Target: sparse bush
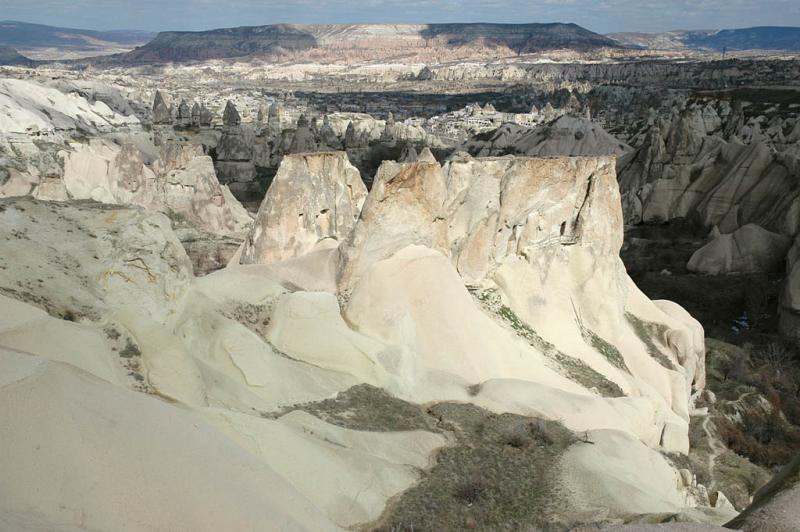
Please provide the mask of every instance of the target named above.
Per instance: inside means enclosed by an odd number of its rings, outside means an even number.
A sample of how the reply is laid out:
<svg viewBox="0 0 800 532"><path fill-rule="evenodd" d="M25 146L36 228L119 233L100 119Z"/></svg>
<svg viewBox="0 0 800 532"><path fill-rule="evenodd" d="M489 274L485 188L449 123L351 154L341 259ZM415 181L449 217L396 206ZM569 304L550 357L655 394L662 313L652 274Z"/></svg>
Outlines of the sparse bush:
<svg viewBox="0 0 800 532"><path fill-rule="evenodd" d="M470 505L474 504L482 498L488 489L487 483L479 471L472 471L466 478L462 479L456 484L454 496L458 499Z"/></svg>
<svg viewBox="0 0 800 532"><path fill-rule="evenodd" d="M771 373L776 377L782 377L791 372L797 369L797 357L795 352L784 342L775 341L768 344L757 352L757 360Z"/></svg>
<svg viewBox="0 0 800 532"><path fill-rule="evenodd" d="M549 422L541 419L536 419L529 424L530 432L537 441L546 446L553 445L557 440L557 435Z"/></svg>
<svg viewBox="0 0 800 532"><path fill-rule="evenodd" d="M524 427L517 426L513 428L504 434L501 439L502 444L515 448L525 448L530 442L530 438L529 431Z"/></svg>
<svg viewBox="0 0 800 532"><path fill-rule="evenodd" d="M138 346L129 339L127 339L126 345L120 352L120 357L124 358L128 358L141 357L142 354Z"/></svg>

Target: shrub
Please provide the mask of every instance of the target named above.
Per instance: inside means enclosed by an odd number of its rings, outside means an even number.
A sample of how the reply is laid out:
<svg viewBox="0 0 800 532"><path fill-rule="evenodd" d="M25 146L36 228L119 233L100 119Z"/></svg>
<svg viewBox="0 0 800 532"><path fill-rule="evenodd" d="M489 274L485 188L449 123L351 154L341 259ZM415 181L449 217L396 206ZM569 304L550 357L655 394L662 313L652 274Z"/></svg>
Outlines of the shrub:
<svg viewBox="0 0 800 532"><path fill-rule="evenodd" d="M487 483L479 471L474 471L465 478L460 480L455 487L455 497L470 505L474 504L480 500L488 489Z"/></svg>

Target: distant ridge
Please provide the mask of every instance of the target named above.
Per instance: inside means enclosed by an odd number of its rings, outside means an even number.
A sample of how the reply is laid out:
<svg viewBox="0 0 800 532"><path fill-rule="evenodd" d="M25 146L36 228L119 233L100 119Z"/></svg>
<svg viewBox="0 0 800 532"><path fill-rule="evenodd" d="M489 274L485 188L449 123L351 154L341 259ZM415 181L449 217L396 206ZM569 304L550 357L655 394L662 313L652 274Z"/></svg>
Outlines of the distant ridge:
<svg viewBox="0 0 800 532"><path fill-rule="evenodd" d="M753 50L800 51L800 27L761 26L748 28L713 30L682 30L652 33L633 32L613 33L606 36L626 45L655 50L682 50L687 49L720 51L724 49L734 51Z"/></svg>
<svg viewBox="0 0 800 532"><path fill-rule="evenodd" d="M84 51L101 50L115 47L129 49L147 42L156 35L150 32L134 31L100 31L58 27L17 21L5 20L0 22L0 46L5 46L20 50L53 48L68 51Z"/></svg>
<svg viewBox="0 0 800 532"><path fill-rule="evenodd" d="M338 53L371 54L375 56L418 52L425 49L432 55L439 50L445 51L463 47L503 50L518 54L557 49L571 49L579 51L625 47L620 43L574 24L551 23L541 24L452 23L415 25L405 24L270 25L219 29L196 32L160 32L153 41L128 53L118 55L114 59L124 63L175 62L255 56L270 56L311 51Z"/></svg>
<svg viewBox="0 0 800 532"><path fill-rule="evenodd" d="M7 66L34 66L36 62L20 54L13 48L5 46L0 46L0 65Z"/></svg>

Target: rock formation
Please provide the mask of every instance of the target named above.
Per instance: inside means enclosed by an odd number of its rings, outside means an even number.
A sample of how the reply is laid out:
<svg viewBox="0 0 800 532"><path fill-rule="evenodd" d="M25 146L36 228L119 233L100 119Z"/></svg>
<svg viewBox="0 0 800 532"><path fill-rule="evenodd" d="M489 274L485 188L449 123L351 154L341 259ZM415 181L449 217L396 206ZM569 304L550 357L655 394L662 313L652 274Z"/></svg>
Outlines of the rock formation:
<svg viewBox="0 0 800 532"><path fill-rule="evenodd" d="M240 116L236 107L232 101L228 100L226 104L225 108L223 112L223 125L227 128L233 128L237 127L241 124L241 120Z"/></svg>
<svg viewBox="0 0 800 532"><path fill-rule="evenodd" d="M752 504L740 515L725 525L729 529L741 530L745 532L791 532L795 530L800 522L800 455L791 462L782 468L769 483L764 486L755 494Z"/></svg>
<svg viewBox="0 0 800 532"><path fill-rule="evenodd" d="M621 156L632 149L608 133L598 124L585 119L572 116L562 116L545 125L531 129L508 123L487 134L481 134L466 142L463 146L464 150L475 156L525 155L532 156L552 156L556 155L569 156L612 155Z"/></svg>
<svg viewBox="0 0 800 532"><path fill-rule="evenodd" d="M201 124L201 108L199 104L195 102L191 110L191 125L198 128Z"/></svg>
<svg viewBox="0 0 800 532"><path fill-rule="evenodd" d="M180 243L171 231L169 220L162 214L145 212L137 208L96 204L74 205L39 201L28 198L5 200L0 215L0 228L14 228L14 236L2 242L3 272L0 293L35 303L51 314L76 321L82 318L97 319L112 312L126 309L145 314L158 321L164 320L175 311L175 306L192 278L192 267Z"/></svg>
<svg viewBox="0 0 800 532"><path fill-rule="evenodd" d="M332 127L329 118L326 114L323 120L323 124L318 134L320 141L320 147L329 150L338 150L343 148L343 144Z"/></svg>
<svg viewBox="0 0 800 532"><path fill-rule="evenodd" d="M782 271L785 267L785 260L786 254L791 245L791 239L783 235L768 231L755 224L747 224L728 234L719 234L712 240L693 254L687 266L690 271L709 274L738 273L772 273Z"/></svg>
<svg viewBox="0 0 800 532"><path fill-rule="evenodd" d="M160 158L151 166L145 165L142 154L133 144L124 144L121 148L104 141L93 141L64 154L64 171L63 182L70 199L91 199L109 204L138 205L148 209L184 217L199 227L216 234L241 234L247 230L252 219L226 187L219 185L210 157L204 156L200 147L169 142L162 146Z"/></svg>
<svg viewBox="0 0 800 532"><path fill-rule="evenodd" d="M336 242L347 236L354 225L366 196L366 189L357 170L349 162L344 152L291 155L284 157L277 173L261 205L253 228L246 241L241 263L257 263L266 264L290 259L308 253L329 239Z"/></svg>
<svg viewBox="0 0 800 532"><path fill-rule="evenodd" d="M176 127L183 127L181 128L189 127L192 123L192 113L190 108L188 104L185 100L181 100L177 110L177 114L175 119L175 123Z"/></svg>
<svg viewBox="0 0 800 532"><path fill-rule="evenodd" d="M152 111L153 113L153 123L160 125L169 125L173 123L172 110L167 104L161 92L157 90L154 99Z"/></svg>
<svg viewBox="0 0 800 532"><path fill-rule="evenodd" d="M223 132L216 148L216 154L215 167L221 183L229 185L235 194L245 195L256 175L253 150L254 144L254 132L241 124L241 119L235 105L229 100L226 105L223 115Z"/></svg>
<svg viewBox="0 0 800 532"><path fill-rule="evenodd" d="M269 111L267 125L268 133L271 138L279 138L282 131L281 119L282 111L281 107L278 103L274 103L269 107Z"/></svg>
<svg viewBox="0 0 800 532"><path fill-rule="evenodd" d="M19 368L42 369L14 386L0 386L0 401L14 402L28 388L77 378L62 362L73 364L107 382L83 375L81 385L58 386L59 419L80 419L79 430L93 436L57 439L70 450L58 470L77 483L98 455L89 443L117 435L127 442L108 449L107 460L149 464L139 452L143 445L128 431L128 421L159 419L164 428L150 434L148 448L182 458L175 470L186 476L208 458L208 441L216 448L215 462L235 472L225 476L246 492L234 501L224 498L210 526L231 529L258 517L265 507L288 528L322 530L351 527L378 520L390 499L415 484L434 453L449 441L426 423L403 428L365 426L356 401L342 415L314 413L368 385L383 391L366 405L401 404L404 409L443 402L497 415L558 420L570 437L551 480L566 490L560 508L567 515L594 515L602 508L612 518L644 513L673 513L710 503L683 481L659 451L685 453L688 449L688 414L704 380L702 328L676 304L650 301L631 283L618 256L622 240L622 216L612 157L461 159L439 164L425 150L417 162L384 162L369 194L344 152L286 155L261 206L257 221L239 257L223 270L192 281L189 262L163 215L110 205L54 205L32 200L2 200L0 226L14 228L0 246L7 270L0 292L82 323L68 325L7 296L0 303L15 311L0 313L0 362L10 375L32 375ZM214 202L193 204L205 183L191 180L209 160L187 147L165 143L159 163L148 166L131 153L106 165L140 195L152 180L167 187L169 205L186 213L213 207ZM0 500L0 508L28 520L31 507L47 522L61 520L64 493L38 499L53 478L42 475L12 416L4 414L0 425L14 428L14 443L0 460L0 479L25 479L34 489ZM167 512L149 512L142 519L153 528L171 529L176 519L195 524L186 514L211 492L205 472L197 474ZM104 484L97 497L67 502L84 510L83 526L107 529L109 516L125 516L112 486ZM96 424L70 390L93 390L105 418L125 417L124 425ZM126 468L114 466L126 486L148 487L160 468L150 467L131 481ZM174 450L188 426L204 437L185 456ZM24 326L42 331L36 344L10 332ZM27 423L35 436L55 421ZM136 498L147 509L161 508L144 493ZM41 224L48 237L32 245ZM263 484L281 488L263 497ZM177 407L134 390L165 397Z"/></svg>
<svg viewBox="0 0 800 532"><path fill-rule="evenodd" d="M619 162L620 185L624 195L623 202L627 220L631 223L662 221L680 217L694 216L707 227L718 226L722 233L730 233L747 223L755 223L770 231L793 235L799 230L795 212L800 192L794 177L800 164L791 154L774 154L764 141L756 140L746 143L733 136L727 140L717 133L723 122L714 106L696 106L674 111L669 119L653 118L651 125L645 127L636 140L637 150Z"/></svg>
<svg viewBox="0 0 800 532"><path fill-rule="evenodd" d="M305 115L301 115L298 120L297 125L288 153L307 153L316 151L317 147L316 142L308 121Z"/></svg>
<svg viewBox="0 0 800 532"><path fill-rule="evenodd" d="M787 276L780 301L780 329L782 333L790 337L796 338L800 337L800 235L798 235L788 253L786 261L786 272Z"/></svg>

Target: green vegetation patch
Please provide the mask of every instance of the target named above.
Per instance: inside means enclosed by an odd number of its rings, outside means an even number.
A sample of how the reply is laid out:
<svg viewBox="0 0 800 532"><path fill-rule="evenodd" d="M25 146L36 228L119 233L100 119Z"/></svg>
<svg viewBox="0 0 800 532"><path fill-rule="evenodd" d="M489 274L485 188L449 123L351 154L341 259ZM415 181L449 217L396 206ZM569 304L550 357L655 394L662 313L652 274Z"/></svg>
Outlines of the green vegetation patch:
<svg viewBox="0 0 800 532"><path fill-rule="evenodd" d="M519 336L523 338L533 347L542 353L551 360L556 363L558 371L568 378L580 384L587 389L596 389L603 397L621 397L625 395L622 389L615 383L583 362L560 351L551 343L545 340L533 329L519 318L510 307L503 304L497 291L493 289L472 292L473 296L485 310L514 331ZM616 352L616 356L621 360L625 370L627 369L618 350L595 335L601 342Z"/></svg>
<svg viewBox="0 0 800 532"><path fill-rule="evenodd" d="M581 327L584 340L588 342L591 346L608 360L611 364L619 369L629 373L630 372L620 351L612 344L602 338L593 331L585 327Z"/></svg>
<svg viewBox="0 0 800 532"><path fill-rule="evenodd" d="M654 359L665 368L671 370L676 370L675 366L671 360L659 349L654 340L655 337L660 342L665 336L668 329L667 325L642 320L630 312L626 312L625 315L627 320L640 340L645 344L647 351L650 355Z"/></svg>

